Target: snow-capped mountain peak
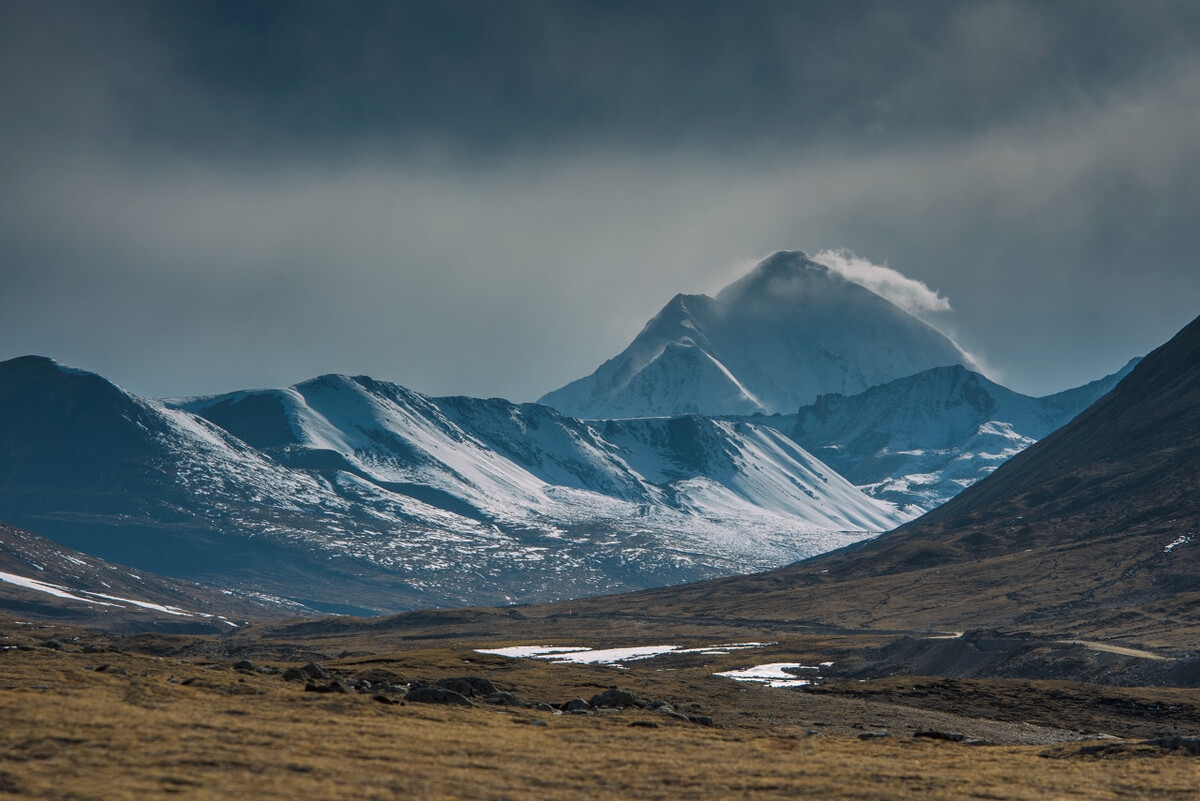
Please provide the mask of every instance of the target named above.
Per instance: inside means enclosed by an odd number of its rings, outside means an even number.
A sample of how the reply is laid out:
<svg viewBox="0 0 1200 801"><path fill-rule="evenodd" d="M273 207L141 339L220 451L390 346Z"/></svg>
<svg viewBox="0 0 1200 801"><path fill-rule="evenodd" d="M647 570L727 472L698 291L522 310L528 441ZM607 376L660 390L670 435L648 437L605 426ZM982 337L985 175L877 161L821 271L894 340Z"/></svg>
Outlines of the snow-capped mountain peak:
<svg viewBox="0 0 1200 801"><path fill-rule="evenodd" d="M966 353L940 332L887 300L798 251L781 251L768 257L713 298L703 295L676 295L645 327L622 353L600 366L595 372L543 397L541 401L573 416L589 419L658 416L688 413L715 414L789 413L827 392L850 394L933 367L958 364L974 367Z"/></svg>

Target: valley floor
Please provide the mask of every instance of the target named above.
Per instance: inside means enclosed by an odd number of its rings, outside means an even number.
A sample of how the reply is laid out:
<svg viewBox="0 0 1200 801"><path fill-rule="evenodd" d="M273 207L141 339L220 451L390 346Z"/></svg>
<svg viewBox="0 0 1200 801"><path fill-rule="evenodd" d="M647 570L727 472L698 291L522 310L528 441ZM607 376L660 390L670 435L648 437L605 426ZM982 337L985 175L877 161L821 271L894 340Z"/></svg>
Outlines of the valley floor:
<svg viewBox="0 0 1200 801"><path fill-rule="evenodd" d="M1104 687L1073 682L893 677L871 681L833 679L816 688L773 688L714 676L717 672L788 659L812 665L846 643L794 636L752 651L675 653L616 667L510 658L476 651L515 643L503 638L413 638L402 644L381 636L376 650L363 638L308 640L266 637L232 646L229 638L148 636L114 639L76 629L0 620L0 797L59 799L189 798L540 799L826 798L1200 798L1200 759L1181 750L1135 742L1200 732L1200 690ZM645 700L662 699L693 721L645 709L603 710L578 714L480 703L471 708L400 702L398 693L355 691L353 681L411 683L465 675L485 677L529 704L563 702L620 686ZM314 692L271 671L301 665L319 659L347 692ZM987 742L979 745L913 736L919 731ZM258 669L232 667L248 657ZM332 688L333 677L313 684Z"/></svg>

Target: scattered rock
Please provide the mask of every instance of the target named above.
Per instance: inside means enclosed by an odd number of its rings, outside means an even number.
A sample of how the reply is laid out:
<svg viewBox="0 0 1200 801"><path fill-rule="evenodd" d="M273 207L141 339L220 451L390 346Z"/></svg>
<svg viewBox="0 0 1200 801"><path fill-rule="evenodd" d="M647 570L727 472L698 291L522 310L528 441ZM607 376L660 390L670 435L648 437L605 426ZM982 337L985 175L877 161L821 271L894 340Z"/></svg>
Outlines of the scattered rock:
<svg viewBox="0 0 1200 801"><path fill-rule="evenodd" d="M55 639L48 639L42 643L42 647L48 649L62 651L64 647L63 643Z"/></svg>
<svg viewBox="0 0 1200 801"><path fill-rule="evenodd" d="M1156 738L1143 741L1144 745L1160 747L1165 750L1182 751L1190 755L1200 755L1200 738L1183 736L1170 736L1168 737Z"/></svg>
<svg viewBox="0 0 1200 801"><path fill-rule="evenodd" d="M658 710L658 713L667 717L687 722L690 722L690 718L686 715L674 711L668 707L663 707Z"/></svg>
<svg viewBox="0 0 1200 801"><path fill-rule="evenodd" d="M1074 750L1056 749L1044 753L1040 756L1056 758L1067 756L1088 756L1103 757L1134 752L1146 753L1150 749L1159 749L1172 752L1181 752L1187 755L1200 756L1200 737L1170 736L1139 741L1131 741L1109 742L1084 746Z"/></svg>
<svg viewBox="0 0 1200 801"><path fill-rule="evenodd" d="M967 735L961 733L945 732L933 730L922 730L914 732L913 737L948 741L961 743L967 740Z"/></svg>
<svg viewBox="0 0 1200 801"><path fill-rule="evenodd" d="M483 699L486 703L500 705L522 707L526 706L512 694L505 692L495 692L487 695Z"/></svg>
<svg viewBox="0 0 1200 801"><path fill-rule="evenodd" d="M233 669L247 671L255 671L256 667L250 660L243 660L233 663Z"/></svg>
<svg viewBox="0 0 1200 801"><path fill-rule="evenodd" d="M668 702L661 700L654 700L649 703L646 708L651 711L657 711L663 709L673 711L673 707Z"/></svg>
<svg viewBox="0 0 1200 801"><path fill-rule="evenodd" d="M315 682L308 682L305 687L305 692L328 693L343 693L347 692L346 687L336 680L334 680L326 684L319 684Z"/></svg>
<svg viewBox="0 0 1200 801"><path fill-rule="evenodd" d="M373 696L373 700L386 705L398 705L403 703L401 701L391 698L386 695L380 693Z"/></svg>
<svg viewBox="0 0 1200 801"><path fill-rule="evenodd" d="M687 719L696 724L708 727L715 727L715 724L712 718L708 716L699 715L687 716Z"/></svg>
<svg viewBox="0 0 1200 801"><path fill-rule="evenodd" d="M299 668L292 667L285 670L282 675L283 679L287 681L305 681L310 677L303 670Z"/></svg>
<svg viewBox="0 0 1200 801"><path fill-rule="evenodd" d="M514 722L520 724L534 726L545 726L549 725L543 720L534 718L532 719L514 719Z"/></svg>
<svg viewBox="0 0 1200 801"><path fill-rule="evenodd" d="M418 686L409 690L405 700L420 703L426 703L469 706L475 706L468 698L453 690L435 686Z"/></svg>
<svg viewBox="0 0 1200 801"><path fill-rule="evenodd" d="M456 692L466 697L487 696L498 692L498 690L488 678L468 676L469 677L457 677L440 679L436 682L436 686Z"/></svg>
<svg viewBox="0 0 1200 801"><path fill-rule="evenodd" d="M638 698L631 692L614 688L595 695L588 701L593 708L609 708L628 707L639 706Z"/></svg>
<svg viewBox="0 0 1200 801"><path fill-rule="evenodd" d="M652 721L639 720L635 720L628 725L631 727L658 728L659 724Z"/></svg>
<svg viewBox="0 0 1200 801"><path fill-rule="evenodd" d="M301 669L306 676L313 679L329 679L329 672L319 664L315 663L309 663Z"/></svg>
<svg viewBox="0 0 1200 801"><path fill-rule="evenodd" d="M575 698L559 706L562 711L567 712L588 711L592 708L589 702L581 698Z"/></svg>
<svg viewBox="0 0 1200 801"><path fill-rule="evenodd" d="M863 740L880 739L890 737L890 733L886 730L879 730L875 731L866 731L862 732L857 735L858 739Z"/></svg>
<svg viewBox="0 0 1200 801"><path fill-rule="evenodd" d="M547 703L543 702L536 705L536 709L540 711L556 713L559 713L559 710Z"/></svg>
<svg viewBox="0 0 1200 801"><path fill-rule="evenodd" d="M86 654L92 654L104 652L106 649L96 645L92 644L88 644L84 646L83 651Z"/></svg>

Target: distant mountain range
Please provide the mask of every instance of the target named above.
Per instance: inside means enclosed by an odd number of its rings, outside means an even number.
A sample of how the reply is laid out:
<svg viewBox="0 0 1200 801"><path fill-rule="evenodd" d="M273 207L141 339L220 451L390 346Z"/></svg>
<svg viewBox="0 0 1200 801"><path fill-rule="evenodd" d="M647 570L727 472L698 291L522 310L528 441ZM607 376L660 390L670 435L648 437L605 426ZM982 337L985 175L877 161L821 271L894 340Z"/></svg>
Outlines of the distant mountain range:
<svg viewBox="0 0 1200 801"><path fill-rule="evenodd" d="M458 397L434 398L363 376L325 375L290 387L169 401L138 398L100 376L33 356L0 363L0 519L100 559L319 611L363 614L425 607L515 603L618 592L772 568L876 536L944 502L1074 416L1118 383L1132 367L1083 387L1044 398L1020 396L971 371L962 350L921 321L798 252L776 253L716 297L678 296L616 360L547 398L595 419L585 421L544 405Z"/></svg>
<svg viewBox="0 0 1200 801"><path fill-rule="evenodd" d="M974 363L954 342L921 320L798 251L780 251L759 263L749 274L723 289L714 299L705 295L677 295L651 320L625 350L589 375L543 396L539 401L577 418L600 419L682 415L735 415L789 413L827 393L852 394L935 367L959 364L973 369Z"/></svg>
<svg viewBox="0 0 1200 801"><path fill-rule="evenodd" d="M872 500L777 431L752 424L696 418L606 423L600 430L542 406L459 398L434 399L366 377L325 376L285 389L237 393L170 404L133 396L102 378L35 356L0 362L0 519L99 557L168 575L267 592L326 611L383 611L417 607L524 601L654 586L787 563L889 529L905 519L892 505Z"/></svg>

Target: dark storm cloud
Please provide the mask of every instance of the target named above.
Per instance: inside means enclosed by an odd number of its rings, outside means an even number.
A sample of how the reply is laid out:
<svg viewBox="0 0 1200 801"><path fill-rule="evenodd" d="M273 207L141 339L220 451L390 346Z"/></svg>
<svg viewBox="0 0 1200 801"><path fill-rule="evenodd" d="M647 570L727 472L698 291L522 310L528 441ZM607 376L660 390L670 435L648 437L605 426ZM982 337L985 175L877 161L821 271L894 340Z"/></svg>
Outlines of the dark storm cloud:
<svg viewBox="0 0 1200 801"><path fill-rule="evenodd" d="M71 107L92 92L80 83L104 82L130 133L153 141L254 152L277 143L318 147L366 141L404 145L430 140L465 148L535 148L572 139L664 147L761 145L823 138L918 137L969 130L1099 99L1116 88L1142 81L1194 46L1200 8L1190 3L840 2L836 3L756 2L437 2L256 2L55 4L48 9L12 3L6 45L15 39L21 64L9 76L46 70L74 80L49 88Z"/></svg>
<svg viewBox="0 0 1200 801"><path fill-rule="evenodd" d="M940 291L957 310L940 321L1019 389L1045 392L1090 379L1161 342L1200 310L1199 238L1192 218L1200 193L1200 7L1192 3L266 3L167 3L0 4L0 165L7 177L0 189L0 357L38 351L107 373L138 391L176 394L291 382L322 371L366 372L429 391L532 398L611 357L674 292L715 291L753 258L778 248L849 248Z"/></svg>

